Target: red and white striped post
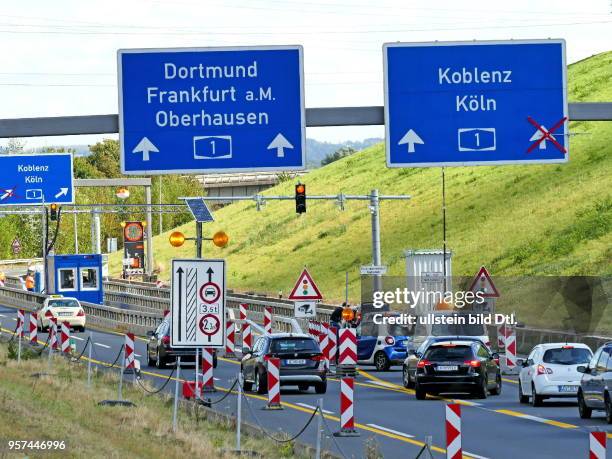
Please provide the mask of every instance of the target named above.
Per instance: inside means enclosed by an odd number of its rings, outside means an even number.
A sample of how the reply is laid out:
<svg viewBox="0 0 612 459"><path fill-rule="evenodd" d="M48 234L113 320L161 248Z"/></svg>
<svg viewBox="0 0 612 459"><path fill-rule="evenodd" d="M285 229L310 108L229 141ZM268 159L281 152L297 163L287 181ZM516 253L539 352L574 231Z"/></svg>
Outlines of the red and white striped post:
<svg viewBox="0 0 612 459"><path fill-rule="evenodd" d="M329 331L329 327L327 323L321 321L321 332L319 336L319 342L320 348L326 361L326 367L329 367L329 356L328 351L329 339L328 335Z"/></svg>
<svg viewBox="0 0 612 459"><path fill-rule="evenodd" d="M272 307L266 306L264 310L264 330L266 334L272 334L272 319L273 311Z"/></svg>
<svg viewBox="0 0 612 459"><path fill-rule="evenodd" d="M353 365L357 365L357 342L355 329L351 328L341 328L339 336L339 366Z"/></svg>
<svg viewBox="0 0 612 459"><path fill-rule="evenodd" d="M215 392L216 390L214 386L213 363L213 348L202 348L202 392Z"/></svg>
<svg viewBox="0 0 612 459"><path fill-rule="evenodd" d="M512 374L516 370L517 366L516 359L517 361L516 348L516 334L514 328L507 326L505 344L505 360L506 372Z"/></svg>
<svg viewBox="0 0 612 459"><path fill-rule="evenodd" d="M461 408L459 404L446 404L446 455L447 459L462 459L461 423Z"/></svg>
<svg viewBox="0 0 612 459"><path fill-rule="evenodd" d="M354 398L354 379L351 377L341 377L340 408L341 415L340 420L340 431L334 433L333 435L338 437L355 436L359 436L359 433L356 431L354 421L354 406L353 402Z"/></svg>
<svg viewBox="0 0 612 459"><path fill-rule="evenodd" d="M25 311L21 309L18 310L17 318L17 322L15 335L18 337L23 338L24 336L24 329L25 315Z"/></svg>
<svg viewBox="0 0 612 459"><path fill-rule="evenodd" d="M236 358L235 349L235 325L233 321L227 319L226 326L226 335L225 358Z"/></svg>
<svg viewBox="0 0 612 459"><path fill-rule="evenodd" d="M330 326L328 330L328 357L330 362L336 363L337 355L337 327Z"/></svg>
<svg viewBox="0 0 612 459"><path fill-rule="evenodd" d="M316 336L315 323L313 320L309 320L308 323L308 332L311 337L315 338Z"/></svg>
<svg viewBox="0 0 612 459"><path fill-rule="evenodd" d="M248 304L244 303L240 303L239 307L240 313L240 319L242 322L242 347L252 348L252 343L253 345L252 339L251 328L247 321Z"/></svg>
<svg viewBox="0 0 612 459"><path fill-rule="evenodd" d="M38 327L37 318L37 314L36 312L32 312L30 313L29 322L29 333L30 343L33 344L38 344L38 339L37 335Z"/></svg>
<svg viewBox="0 0 612 459"><path fill-rule="evenodd" d="M60 344L61 342L61 352L67 354L71 353L70 338L70 327L68 322L62 322L61 327Z"/></svg>
<svg viewBox="0 0 612 459"><path fill-rule="evenodd" d="M163 318L164 320L169 319L171 312L170 310L164 310L163 313Z"/></svg>
<svg viewBox="0 0 612 459"><path fill-rule="evenodd" d="M606 451L607 433L603 431L599 431L595 432L590 432L589 437L589 459L606 459Z"/></svg>
<svg viewBox="0 0 612 459"><path fill-rule="evenodd" d="M504 349L506 345L506 324L502 324L497 327L497 345L499 350Z"/></svg>
<svg viewBox="0 0 612 459"><path fill-rule="evenodd" d="M268 396L268 403L265 409L272 410L276 410L283 409L280 397L280 359L275 357L267 359L267 374Z"/></svg>
<svg viewBox="0 0 612 459"><path fill-rule="evenodd" d="M57 319L55 318L50 318L49 328L50 338L50 343L49 345L51 350L57 350L58 348L58 336Z"/></svg>
<svg viewBox="0 0 612 459"><path fill-rule="evenodd" d="M128 333L125 335L125 339L124 358L125 358L124 365L124 369L126 370L135 368L134 341L135 338L133 333Z"/></svg>

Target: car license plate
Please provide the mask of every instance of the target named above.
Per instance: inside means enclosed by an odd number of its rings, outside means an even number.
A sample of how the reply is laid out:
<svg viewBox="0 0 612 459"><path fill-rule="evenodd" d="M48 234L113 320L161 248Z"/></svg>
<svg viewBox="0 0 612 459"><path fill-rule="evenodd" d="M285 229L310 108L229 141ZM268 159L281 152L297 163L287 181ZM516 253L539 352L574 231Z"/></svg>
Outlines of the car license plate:
<svg viewBox="0 0 612 459"><path fill-rule="evenodd" d="M70 312L59 312L58 315L61 316L72 316L72 313Z"/></svg>
<svg viewBox="0 0 612 459"><path fill-rule="evenodd" d="M577 386L567 385L562 385L557 387L559 387L559 392L577 392Z"/></svg>
<svg viewBox="0 0 612 459"><path fill-rule="evenodd" d="M306 360L304 359L289 359L286 361L288 365L304 365L306 364Z"/></svg>
<svg viewBox="0 0 612 459"><path fill-rule="evenodd" d="M458 370L458 366L454 365L439 365L441 366L437 366L436 369L438 371L456 371Z"/></svg>

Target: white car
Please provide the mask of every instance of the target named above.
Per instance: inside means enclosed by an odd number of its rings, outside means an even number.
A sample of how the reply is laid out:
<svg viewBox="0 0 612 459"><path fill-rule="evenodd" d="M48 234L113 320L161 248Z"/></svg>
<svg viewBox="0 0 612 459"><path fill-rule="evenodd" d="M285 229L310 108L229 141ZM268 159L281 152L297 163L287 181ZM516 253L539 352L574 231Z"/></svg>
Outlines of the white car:
<svg viewBox="0 0 612 459"><path fill-rule="evenodd" d="M534 347L526 360L517 359L517 365L522 367L519 376L519 403L527 403L530 399L533 406L540 406L544 399L555 397L576 398L582 376L577 370L578 366L588 364L592 357L592 351L587 345L580 343L552 343L548 344L540 344Z"/></svg>
<svg viewBox="0 0 612 459"><path fill-rule="evenodd" d="M52 318L56 318L58 323L67 322L71 328L75 330L84 331L86 323L86 315L78 299L71 297L64 297L60 295L53 295L45 299L41 308L37 311L38 319L38 327L40 331L47 330Z"/></svg>

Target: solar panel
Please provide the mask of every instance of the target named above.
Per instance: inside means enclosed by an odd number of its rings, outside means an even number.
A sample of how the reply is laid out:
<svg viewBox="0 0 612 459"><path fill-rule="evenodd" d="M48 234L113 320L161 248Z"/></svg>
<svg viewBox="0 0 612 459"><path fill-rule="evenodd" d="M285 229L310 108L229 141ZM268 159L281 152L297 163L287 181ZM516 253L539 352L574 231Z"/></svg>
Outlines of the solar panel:
<svg viewBox="0 0 612 459"><path fill-rule="evenodd" d="M186 198L185 201L189 208L193 216L197 222L210 222L215 221L203 198L197 197L199 198Z"/></svg>

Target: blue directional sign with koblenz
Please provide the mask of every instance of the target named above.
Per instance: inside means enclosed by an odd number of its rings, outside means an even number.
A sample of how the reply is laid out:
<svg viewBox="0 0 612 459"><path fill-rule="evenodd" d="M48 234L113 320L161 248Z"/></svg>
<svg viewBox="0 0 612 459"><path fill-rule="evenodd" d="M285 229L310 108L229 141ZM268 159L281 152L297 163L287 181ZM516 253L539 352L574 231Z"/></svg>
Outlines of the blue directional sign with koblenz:
<svg viewBox="0 0 612 459"><path fill-rule="evenodd" d="M9 205L40 205L46 203L69 204L74 203L73 179L73 159L72 154L67 153L55 154L38 154L0 155L0 206Z"/></svg>
<svg viewBox="0 0 612 459"><path fill-rule="evenodd" d="M301 46L153 49L118 50L119 120L122 172L126 174L157 174L273 170L296 170L305 168L305 118L303 72L303 51Z"/></svg>
<svg viewBox="0 0 612 459"><path fill-rule="evenodd" d="M560 163L568 161L568 115L565 46L564 40L513 40L509 41L441 42L423 43L390 43L384 45L386 142L387 163L388 167L414 167L543 163Z"/></svg>

